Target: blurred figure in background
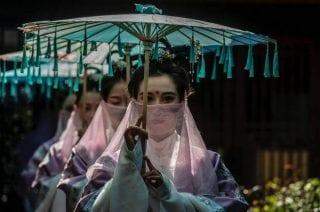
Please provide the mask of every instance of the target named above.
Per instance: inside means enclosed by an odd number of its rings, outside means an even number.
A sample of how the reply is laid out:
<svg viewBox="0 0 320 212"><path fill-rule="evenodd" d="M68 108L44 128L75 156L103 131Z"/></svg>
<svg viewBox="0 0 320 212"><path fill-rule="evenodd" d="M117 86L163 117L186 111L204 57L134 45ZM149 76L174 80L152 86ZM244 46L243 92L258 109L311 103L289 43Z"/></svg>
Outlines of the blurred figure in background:
<svg viewBox="0 0 320 212"><path fill-rule="evenodd" d="M67 125L67 122L72 112L74 103L75 103L76 97L75 95L69 95L65 100L63 104L62 108L59 112L58 122L56 131L54 137L53 137L38 147L29 161L27 167L23 169L23 171L21 175L24 180L25 186L30 187L35 177L36 171L38 167L38 166L44 158L48 151L51 146L58 141L60 137Z"/></svg>
<svg viewBox="0 0 320 212"><path fill-rule="evenodd" d="M89 166L92 165L105 149L109 143L125 113L129 100L129 96L127 90L127 84L125 80L126 75L125 71L119 69L112 77L108 76L104 77L102 81L102 86L101 95L103 99L100 104L92 121L89 128L86 132L77 145L73 148L72 155L69 160L62 173L61 179L58 185L58 189L55 197L51 211L71 211L74 209L75 205L79 199L81 192L87 182L86 173Z"/></svg>
<svg viewBox="0 0 320 212"><path fill-rule="evenodd" d="M71 153L73 146L77 144L87 128L90 123L97 108L101 100L101 98L94 85L91 79L88 78L87 89L83 89L81 86L77 95L73 109L67 124L66 128L62 134L57 142L51 146L48 152L41 163L39 164L35 178L31 186L32 190L37 196L36 200L33 207L37 207L42 200L43 200L50 188L55 187L60 179L60 175Z"/></svg>

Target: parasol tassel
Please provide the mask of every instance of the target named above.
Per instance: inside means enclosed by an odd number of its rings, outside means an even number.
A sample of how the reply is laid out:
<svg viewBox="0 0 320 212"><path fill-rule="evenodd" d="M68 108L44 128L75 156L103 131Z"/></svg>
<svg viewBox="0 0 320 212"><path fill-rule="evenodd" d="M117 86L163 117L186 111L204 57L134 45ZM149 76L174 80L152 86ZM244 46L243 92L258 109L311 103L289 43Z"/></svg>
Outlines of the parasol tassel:
<svg viewBox="0 0 320 212"><path fill-rule="evenodd" d="M51 40L49 36L48 39L46 54L46 58L50 58L51 56Z"/></svg>
<svg viewBox="0 0 320 212"><path fill-rule="evenodd" d="M206 68L205 63L204 54L202 54L201 58L201 62L198 72L197 77L197 81L198 83L200 79L204 79L206 75L206 70L205 70Z"/></svg>
<svg viewBox="0 0 320 212"><path fill-rule="evenodd" d="M93 42L92 40L91 45L90 51L92 52L93 51L97 51L97 44L94 40Z"/></svg>
<svg viewBox="0 0 320 212"><path fill-rule="evenodd" d="M42 80L42 71L41 64L38 68L38 74L37 79L37 83L41 85L43 83Z"/></svg>
<svg viewBox="0 0 320 212"><path fill-rule="evenodd" d="M74 84L73 89L74 92L78 92L79 90L79 86L80 82L79 75L75 80Z"/></svg>
<svg viewBox="0 0 320 212"><path fill-rule="evenodd" d="M83 72L83 65L84 67L83 62L83 54L82 56L81 51L80 53L79 60L77 70L77 74L80 76Z"/></svg>
<svg viewBox="0 0 320 212"><path fill-rule="evenodd" d="M226 60L226 49L224 44L221 49L220 53L219 57L220 56L219 60L219 64L224 64Z"/></svg>
<svg viewBox="0 0 320 212"><path fill-rule="evenodd" d="M218 47L215 52L215 56L218 57L220 57L222 48L220 47Z"/></svg>
<svg viewBox="0 0 320 212"><path fill-rule="evenodd" d="M195 64L196 62L196 54L195 49L194 42L193 38L192 38L190 46L189 59L189 63L191 64Z"/></svg>
<svg viewBox="0 0 320 212"><path fill-rule="evenodd" d="M53 70L54 72L58 72L58 57L57 42L57 29L55 30L54 41L53 45L54 53L54 63Z"/></svg>
<svg viewBox="0 0 320 212"><path fill-rule="evenodd" d="M108 59L109 60L108 63L108 75L112 77L113 75L114 77L113 64L111 56L111 52Z"/></svg>
<svg viewBox="0 0 320 212"><path fill-rule="evenodd" d="M70 54L71 52L71 40L68 40L67 43L66 54Z"/></svg>
<svg viewBox="0 0 320 212"><path fill-rule="evenodd" d="M38 31L37 37L36 52L36 58L35 62L36 66L38 66L39 68L40 64L41 48L40 33L38 29Z"/></svg>
<svg viewBox="0 0 320 212"><path fill-rule="evenodd" d="M226 72L227 70L227 79L231 79L233 74L232 71L232 70L234 66L233 54L233 50L232 46L228 46L227 55L228 57L227 68Z"/></svg>
<svg viewBox="0 0 320 212"><path fill-rule="evenodd" d="M77 70L77 75L74 83L73 84L73 90L75 93L79 91L80 78L80 74L82 74L83 68L83 56L81 51L82 47L82 42L81 44L80 50L80 54Z"/></svg>
<svg viewBox="0 0 320 212"><path fill-rule="evenodd" d="M13 97L13 98L16 102L17 92L17 84L15 82L11 82L10 85L10 96Z"/></svg>
<svg viewBox="0 0 320 212"><path fill-rule="evenodd" d="M139 68L143 66L143 63L141 53L141 46L139 42L139 51L138 58L137 67Z"/></svg>
<svg viewBox="0 0 320 212"><path fill-rule="evenodd" d="M67 86L70 88L72 88L73 84L73 80L72 77L69 77L68 79Z"/></svg>
<svg viewBox="0 0 320 212"><path fill-rule="evenodd" d="M33 80L34 64L34 44L32 45L31 56L29 60L28 67L27 77L29 85L32 85L33 84Z"/></svg>
<svg viewBox="0 0 320 212"><path fill-rule="evenodd" d="M137 67L139 68L143 66L142 57L140 53L138 56L138 60Z"/></svg>
<svg viewBox="0 0 320 212"><path fill-rule="evenodd" d="M6 63L6 61L3 61L3 67L2 72L3 70L3 80L2 80L5 85L8 81L5 73L6 73L7 68Z"/></svg>
<svg viewBox="0 0 320 212"><path fill-rule="evenodd" d="M40 87L41 96L42 95L46 94L45 93L46 87L45 83L42 83Z"/></svg>
<svg viewBox="0 0 320 212"><path fill-rule="evenodd" d="M279 60L278 51L278 47L276 43L275 46L275 47L273 59L273 68L272 73L273 71L273 77L277 77L281 76L279 74Z"/></svg>
<svg viewBox="0 0 320 212"><path fill-rule="evenodd" d="M29 60L29 66L34 66L35 65L34 52L35 51L34 48L34 43L32 46L30 59Z"/></svg>
<svg viewBox="0 0 320 212"><path fill-rule="evenodd" d="M218 63L217 65L217 60L216 56L214 56L213 61L212 72L211 76L211 80L216 80L217 78L217 67Z"/></svg>
<svg viewBox="0 0 320 212"><path fill-rule="evenodd" d="M30 76L31 74L31 66L28 66L27 69L27 82L29 85L32 84L32 80Z"/></svg>
<svg viewBox="0 0 320 212"><path fill-rule="evenodd" d="M269 45L267 45L265 58L264 71L264 76L265 78L269 78L270 76L270 67L269 52Z"/></svg>
<svg viewBox="0 0 320 212"><path fill-rule="evenodd" d="M26 95L28 100L31 101L32 101L33 97L32 89L30 88L30 84L26 84L26 85L24 89Z"/></svg>
<svg viewBox="0 0 320 212"><path fill-rule="evenodd" d="M17 70L17 61L15 60L13 64L14 68L14 78L13 82L16 84L18 84Z"/></svg>
<svg viewBox="0 0 320 212"><path fill-rule="evenodd" d="M102 68L101 71L103 75L108 75L108 65L107 61L108 59L107 58L109 57L106 57L103 62L102 64Z"/></svg>
<svg viewBox="0 0 320 212"><path fill-rule="evenodd" d="M59 87L59 77L56 75L54 78L53 88L56 89L60 88Z"/></svg>
<svg viewBox="0 0 320 212"><path fill-rule="evenodd" d="M68 73L68 77L67 86L69 87L70 91L73 85L73 80L71 74L71 70L69 70Z"/></svg>
<svg viewBox="0 0 320 212"><path fill-rule="evenodd" d="M118 39L118 49L119 55L120 57L124 57L123 47L120 34L121 34L120 29L119 27L119 31L117 39Z"/></svg>
<svg viewBox="0 0 320 212"><path fill-rule="evenodd" d="M26 34L24 34L24 42L23 51L22 60L21 69L21 73L23 73L23 72L28 65L26 52Z"/></svg>
<svg viewBox="0 0 320 212"><path fill-rule="evenodd" d="M6 79L5 75L6 69L6 61L3 61L2 68L2 70L0 70L0 73L2 73L1 82L1 90L0 97L2 101L5 98L6 94Z"/></svg>
<svg viewBox="0 0 320 212"><path fill-rule="evenodd" d="M253 46L251 45L249 45L248 49L248 53L247 58L246 65L244 69L249 71L249 77L252 78L254 77L254 67L253 52Z"/></svg>
<svg viewBox="0 0 320 212"><path fill-rule="evenodd" d="M152 59L158 61L159 59L159 44L158 39L155 44L155 45L153 53Z"/></svg>
<svg viewBox="0 0 320 212"><path fill-rule="evenodd" d="M47 87L50 87L54 84L52 82L52 78L48 76L46 81L47 85Z"/></svg>
<svg viewBox="0 0 320 212"><path fill-rule="evenodd" d="M87 33L87 24L85 24L84 33L84 44L82 53L85 57L88 53L88 45L87 38L88 40Z"/></svg>
<svg viewBox="0 0 320 212"><path fill-rule="evenodd" d="M50 86L48 86L46 90L46 97L49 101L51 99L52 95L52 87Z"/></svg>
<svg viewBox="0 0 320 212"><path fill-rule="evenodd" d="M102 82L103 74L101 74L99 75L98 84L98 91L101 92L102 88Z"/></svg>

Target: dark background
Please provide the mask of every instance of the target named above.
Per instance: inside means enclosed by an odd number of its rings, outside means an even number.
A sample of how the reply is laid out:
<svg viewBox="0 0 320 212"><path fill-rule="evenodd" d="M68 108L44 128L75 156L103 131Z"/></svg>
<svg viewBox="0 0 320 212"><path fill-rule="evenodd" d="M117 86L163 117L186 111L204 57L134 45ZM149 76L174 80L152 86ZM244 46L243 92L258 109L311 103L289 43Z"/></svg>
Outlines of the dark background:
<svg viewBox="0 0 320 212"><path fill-rule="evenodd" d="M319 31L320 11L320 5L319 1L287 0L283 1L275 0L256 1L252 0L201 0L193 1L163 0L161 1L139 1L139 3L151 3L162 9L164 14L205 20L266 35L277 40L279 44L280 64L280 79L265 79L261 77L264 59L262 50L257 53L256 71L260 73L255 79L249 79L246 73L242 70L246 57L246 50L238 49L235 57L237 61L234 79L230 80L220 79L214 82L207 80L202 81L196 88L197 94L190 100L191 108L204 137L208 147L221 152L227 165L241 185L250 186L264 181L261 176L261 151L267 150L280 152L279 160L270 159L269 164L271 168L277 163L281 163L279 172L283 174L282 165L285 158L289 156L289 161L294 157L290 153L305 150L308 154L308 163L297 162L296 166L308 166L307 177L320 177L320 159L319 155L320 145L319 135L320 118L320 102L318 92L320 88L320 35ZM127 13L134 12L133 3L138 1L110 0L63 0L52 1L46 0L25 1L12 0L0 3L0 53L21 49L21 36L15 29L23 23L35 20L43 20L109 14ZM270 171L269 178L275 175L276 171ZM40 115L42 108L37 108Z"/></svg>

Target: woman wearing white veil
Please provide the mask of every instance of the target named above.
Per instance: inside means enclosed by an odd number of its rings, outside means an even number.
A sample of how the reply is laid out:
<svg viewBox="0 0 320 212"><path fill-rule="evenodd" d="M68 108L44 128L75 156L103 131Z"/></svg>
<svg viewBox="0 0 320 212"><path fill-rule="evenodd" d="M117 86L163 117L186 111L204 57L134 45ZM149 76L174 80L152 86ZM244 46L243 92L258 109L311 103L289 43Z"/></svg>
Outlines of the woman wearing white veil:
<svg viewBox="0 0 320 212"><path fill-rule="evenodd" d="M39 211L43 211L41 206L44 205L46 209L47 207L44 200L46 197L48 192L52 190L51 188L56 187L62 171L66 162L71 154L72 148L79 140L82 136L91 121L96 110L101 100L100 94L96 91L94 87L88 87L89 89L85 92L79 91L77 98L75 102L74 107L65 129L57 142L51 146L48 152L38 167L35 178L31 185L33 192L37 193L37 198L35 206Z"/></svg>
<svg viewBox="0 0 320 212"><path fill-rule="evenodd" d="M71 114L76 99L76 95L70 95L66 97L66 98L60 111L59 110L58 122L56 130L54 137L51 138L42 144L37 148L28 162L27 166L23 170L21 174L23 181L25 190L25 194L26 198L24 203L26 208L31 208L35 204L34 200L36 199L34 192L31 191L31 185L36 175L37 169L39 165L42 161L48 152L51 146L57 142L61 136L67 125L67 122Z"/></svg>
<svg viewBox="0 0 320 212"><path fill-rule="evenodd" d="M129 105L126 113L109 145L101 156L90 168L87 174L89 180L82 197L77 206L76 211L130 211L134 212L149 211L243 211L247 210L247 204L241 193L237 184L218 154L207 149L198 130L188 107L186 95L189 87L188 78L186 72L170 62L152 63L150 69L150 76L148 84L148 98L147 131L140 128L139 119L142 110L143 82L143 70L139 70L134 73L129 86L129 93L134 99ZM148 166L146 173L141 174L142 160L146 160ZM142 141L146 141L146 158L143 158Z"/></svg>
<svg viewBox="0 0 320 212"><path fill-rule="evenodd" d="M65 129L67 125L67 122L72 112L74 103L75 103L76 97L75 95L68 95L64 101L62 108L59 112L57 127L54 137L50 138L50 139L39 146L34 153L31 158L28 162L27 166L23 171L21 174L24 180L27 187L30 187L33 180L34 180L35 176L38 166L44 158L48 151L51 146L58 141L60 137Z"/></svg>
<svg viewBox="0 0 320 212"><path fill-rule="evenodd" d="M103 99L100 104L92 120L88 129L78 143L72 150L72 154L63 171L58 185L58 189L52 207L52 211L72 211L80 197L81 191L87 182L86 173L89 166L93 164L106 148L125 113L128 102L127 84L125 79L126 73L120 69L114 72L114 76L105 76L102 80L102 84L101 95Z"/></svg>

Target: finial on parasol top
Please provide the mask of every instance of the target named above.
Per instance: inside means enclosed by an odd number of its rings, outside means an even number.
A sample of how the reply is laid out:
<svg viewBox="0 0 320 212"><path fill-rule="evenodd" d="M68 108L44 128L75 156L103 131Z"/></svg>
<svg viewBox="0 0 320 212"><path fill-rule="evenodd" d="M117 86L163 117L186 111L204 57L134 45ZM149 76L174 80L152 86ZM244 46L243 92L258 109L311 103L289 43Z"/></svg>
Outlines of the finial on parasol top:
<svg viewBox="0 0 320 212"><path fill-rule="evenodd" d="M135 4L135 8L136 12L144 14L160 14L160 15L162 14L162 10L157 8L156 6L150 4L146 5L140 4Z"/></svg>

